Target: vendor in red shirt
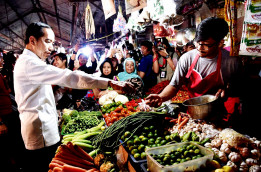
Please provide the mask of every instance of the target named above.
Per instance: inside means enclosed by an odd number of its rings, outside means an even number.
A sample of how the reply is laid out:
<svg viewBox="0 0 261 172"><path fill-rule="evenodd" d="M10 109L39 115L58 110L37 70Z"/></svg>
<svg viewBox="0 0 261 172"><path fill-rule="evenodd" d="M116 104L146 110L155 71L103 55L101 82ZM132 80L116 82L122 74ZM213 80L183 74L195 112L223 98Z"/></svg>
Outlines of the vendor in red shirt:
<svg viewBox="0 0 261 172"><path fill-rule="evenodd" d="M234 112L236 103L239 104L238 91L239 90L238 86L243 85L236 82L240 81L239 77L242 77L241 72L241 60L237 57L231 57L228 51L222 48L224 43L224 38L227 34L229 30L227 22L219 18L211 17L202 21L197 28L195 37L196 49L190 51L181 56L173 77L169 85L159 94L152 94L147 97L146 103L152 106L160 106L164 102L174 97L182 85L186 85L188 89L189 95L191 98L201 96L207 94L211 94L221 98L225 103L226 109L229 115Z"/></svg>

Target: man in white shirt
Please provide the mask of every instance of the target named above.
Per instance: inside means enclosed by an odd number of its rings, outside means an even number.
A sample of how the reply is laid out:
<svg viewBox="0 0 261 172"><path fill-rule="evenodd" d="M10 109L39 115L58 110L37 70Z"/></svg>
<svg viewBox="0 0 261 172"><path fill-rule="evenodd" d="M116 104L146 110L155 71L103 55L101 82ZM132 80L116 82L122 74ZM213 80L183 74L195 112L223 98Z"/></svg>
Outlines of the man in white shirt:
<svg viewBox="0 0 261 172"><path fill-rule="evenodd" d="M58 117L53 93L51 85L58 85L78 89L86 89L99 88L104 89L110 86L114 88L129 91L133 90L132 84L121 82L117 82L103 78L94 77L81 71L71 71L68 69L61 69L51 65L47 65L44 61L50 54L53 49L53 44L55 40L55 36L53 31L50 26L40 22L36 22L29 25L26 31L26 37L25 42L26 46L23 52L18 59L14 68L14 79L15 97L20 115L22 136L27 150L28 168L26 171L48 171L48 165L54 155L60 140L60 137L58 127Z"/></svg>

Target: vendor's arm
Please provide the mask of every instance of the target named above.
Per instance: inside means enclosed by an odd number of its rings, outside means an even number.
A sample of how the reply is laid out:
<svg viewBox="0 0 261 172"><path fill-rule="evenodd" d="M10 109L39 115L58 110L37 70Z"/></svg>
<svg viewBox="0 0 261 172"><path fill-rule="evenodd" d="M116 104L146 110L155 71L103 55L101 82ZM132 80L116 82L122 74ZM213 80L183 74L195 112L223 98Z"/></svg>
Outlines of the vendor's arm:
<svg viewBox="0 0 261 172"><path fill-rule="evenodd" d="M163 91L159 94L153 94L149 95L146 99L146 104L150 105L152 107L157 107L159 106L164 102L170 99L176 95L178 91L179 90L175 87L171 85L167 85L169 86L165 87Z"/></svg>

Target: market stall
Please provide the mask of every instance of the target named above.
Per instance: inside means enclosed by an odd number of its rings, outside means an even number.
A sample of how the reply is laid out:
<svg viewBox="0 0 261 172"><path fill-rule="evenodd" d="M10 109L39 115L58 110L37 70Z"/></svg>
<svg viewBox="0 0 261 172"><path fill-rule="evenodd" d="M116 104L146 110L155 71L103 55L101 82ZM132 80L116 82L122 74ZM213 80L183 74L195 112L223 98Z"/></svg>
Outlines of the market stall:
<svg viewBox="0 0 261 172"><path fill-rule="evenodd" d="M157 84L141 97L119 94L115 91L109 91L99 99L93 110L82 103L82 109L63 109L60 124L62 142L55 156L50 164L50 171L99 171L103 172L116 171L211 171L219 172L248 171L261 171L260 158L261 141L253 135L242 133L233 127L226 118L215 118L221 113L217 98L213 96L200 96L191 100L187 88L184 84L175 96L158 107L151 107L144 102L147 95L158 94L171 82L167 80ZM257 10L260 4L250 0L245 3L247 8L242 40L242 47L238 48L240 41L237 30L238 26L237 20L236 1L227 1L217 4L208 2L208 7L204 1L190 1L175 3L168 1L147 0L135 3L134 1L126 1L126 10L130 15L127 24L122 14L122 10L119 5L119 12L113 26L115 31L120 31L124 36L130 30L138 37L139 32L143 33L153 24L153 35L159 37L167 37L170 42L177 47L191 41L195 35L194 27L203 19L212 16L213 12L218 16L226 19L229 24L230 37L226 38L226 42L230 42L230 55L237 56L237 54L258 56L259 37L258 30L261 20L256 18L260 12ZM166 10L167 6L176 9L172 11ZM133 40L134 45L139 43L138 38ZM137 13L137 9L143 9L142 13ZM183 34L182 39L177 37Z"/></svg>

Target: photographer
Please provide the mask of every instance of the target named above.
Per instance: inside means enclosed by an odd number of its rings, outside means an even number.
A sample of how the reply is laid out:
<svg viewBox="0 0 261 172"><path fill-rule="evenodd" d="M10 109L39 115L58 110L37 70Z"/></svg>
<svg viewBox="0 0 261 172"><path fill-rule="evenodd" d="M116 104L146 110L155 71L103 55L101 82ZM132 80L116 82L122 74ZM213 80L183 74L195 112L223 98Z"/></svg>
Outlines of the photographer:
<svg viewBox="0 0 261 172"><path fill-rule="evenodd" d="M154 71L157 75L157 83L167 80L171 80L173 74L175 69L175 66L173 60L175 53L170 46L167 39L164 36L163 38L157 39L156 39L153 50L154 55L153 58L153 69Z"/></svg>

